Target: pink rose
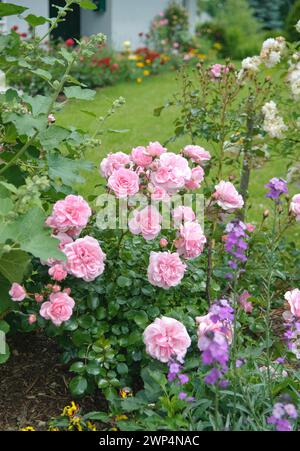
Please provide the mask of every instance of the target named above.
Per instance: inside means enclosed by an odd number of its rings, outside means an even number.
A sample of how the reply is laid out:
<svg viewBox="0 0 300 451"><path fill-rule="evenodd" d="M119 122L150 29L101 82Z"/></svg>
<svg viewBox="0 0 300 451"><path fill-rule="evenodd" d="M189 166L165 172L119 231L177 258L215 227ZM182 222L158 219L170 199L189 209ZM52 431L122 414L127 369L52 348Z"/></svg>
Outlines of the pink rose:
<svg viewBox="0 0 300 451"><path fill-rule="evenodd" d="M192 168L191 180L190 178L190 180L186 182L185 186L187 189L194 190L200 188L201 182L203 181L204 177L204 171L201 166L199 166Z"/></svg>
<svg viewBox="0 0 300 451"><path fill-rule="evenodd" d="M28 318L28 322L30 326L31 325L34 324L37 320L37 318L35 314L30 314Z"/></svg>
<svg viewBox="0 0 300 451"><path fill-rule="evenodd" d="M129 196L135 195L139 190L139 178L137 174L133 171L129 169L122 168L115 170L108 180L108 186L115 194L116 198L125 198Z"/></svg>
<svg viewBox="0 0 300 451"><path fill-rule="evenodd" d="M249 233L252 233L255 229L255 225L254 225L250 223L246 223L246 228Z"/></svg>
<svg viewBox="0 0 300 451"><path fill-rule="evenodd" d="M252 313L253 309L253 305L250 301L246 301L251 297L251 295L248 291L244 291L240 296L239 298L239 302L243 310L247 313Z"/></svg>
<svg viewBox="0 0 300 451"><path fill-rule="evenodd" d="M229 67L219 64L215 64L211 67L210 72L211 77L213 80L217 80L222 77L223 74L225 74L229 72Z"/></svg>
<svg viewBox="0 0 300 451"><path fill-rule="evenodd" d="M191 344L191 340L184 325L180 322L172 318L166 317L156 318L154 322L145 329L143 336L146 347L146 352L152 357L166 364L172 357L176 358L182 362L186 354L187 350Z"/></svg>
<svg viewBox="0 0 300 451"><path fill-rule="evenodd" d="M183 206L178 206L173 210L172 215L174 222L174 226L177 227L183 223L193 221L196 219L196 215L191 207Z"/></svg>
<svg viewBox="0 0 300 451"><path fill-rule="evenodd" d="M48 272L51 277L55 280L57 281L61 281L65 279L66 278L68 274L64 265L62 264L56 264L50 268Z"/></svg>
<svg viewBox="0 0 300 451"><path fill-rule="evenodd" d="M151 252L150 256L150 260L148 268L148 279L151 284L165 289L178 285L181 281L184 275L185 270L186 266L180 259L178 253L160 252Z"/></svg>
<svg viewBox="0 0 300 451"><path fill-rule="evenodd" d="M215 187L215 192L213 196L219 206L225 210L229 210L228 211L241 208L243 207L244 203L242 196L239 194L233 184L229 182L222 181L217 185Z"/></svg>
<svg viewBox="0 0 300 451"><path fill-rule="evenodd" d="M87 282L92 281L102 274L105 268L104 263L106 256L103 252L98 242L95 238L86 235L84 238L78 239L72 243L65 245L64 252L67 257L67 261L66 268L70 274L77 278L81 278Z"/></svg>
<svg viewBox="0 0 300 451"><path fill-rule="evenodd" d="M198 324L198 328L197 332L198 336L199 339L203 337L207 332L215 332L219 333L224 334L224 326L222 322L221 321L213 322L211 319L212 313L208 313L207 315L203 316L196 317L196 323ZM226 332L226 336L227 340L230 345L232 341L232 327L227 327L225 328Z"/></svg>
<svg viewBox="0 0 300 451"><path fill-rule="evenodd" d="M157 142L150 142L146 149L148 154L153 157L160 157L161 154L167 151L167 149L163 147L160 143L156 141Z"/></svg>
<svg viewBox="0 0 300 451"><path fill-rule="evenodd" d="M299 318L300 316L300 290L298 289L294 289L294 290L286 292L284 297L288 302L290 306L291 312L294 316Z"/></svg>
<svg viewBox="0 0 300 451"><path fill-rule="evenodd" d="M100 173L103 177L107 178L111 176L114 171L123 167L124 167L130 163L130 156L122 152L118 152L116 153L110 153L107 157L103 159L100 165Z"/></svg>
<svg viewBox="0 0 300 451"><path fill-rule="evenodd" d="M183 150L183 154L194 162L199 164L203 164L211 159L211 157L210 153L203 148L199 146L195 145L187 145Z"/></svg>
<svg viewBox="0 0 300 451"><path fill-rule="evenodd" d="M137 166L146 167L152 164L152 158L148 153L147 155L147 151L145 147L139 146L140 147L133 148L131 154L131 158L132 160Z"/></svg>
<svg viewBox="0 0 300 451"><path fill-rule="evenodd" d="M129 229L133 234L142 234L145 240L151 240L155 239L160 232L161 228L161 222L162 218L157 209L153 206L148 206L140 211L136 210L133 212L134 216L128 223Z"/></svg>
<svg viewBox="0 0 300 451"><path fill-rule="evenodd" d="M185 186L185 184L191 177L191 170L186 159L179 155L169 152L168 152L161 155L158 161L158 167L157 171L152 172L151 177L151 181L155 186L159 186L163 188L170 194L174 193Z"/></svg>
<svg viewBox="0 0 300 451"><path fill-rule="evenodd" d="M26 297L27 295L25 289L21 285L17 283L13 283L9 292L9 294L11 297L13 301L19 301L17 302L23 301Z"/></svg>
<svg viewBox="0 0 300 451"><path fill-rule="evenodd" d="M180 226L179 235L178 239L175 240L175 245L177 249L179 255L183 255L187 259L192 259L197 257L203 252L204 246L206 242L206 238L203 233L201 226L196 222L186 222L185 224Z"/></svg>
<svg viewBox="0 0 300 451"><path fill-rule="evenodd" d="M299 221L300 221L300 194L297 194L293 196L290 206L290 212L296 216L296 220Z"/></svg>
<svg viewBox="0 0 300 451"><path fill-rule="evenodd" d="M37 293L33 296L35 297L35 301L38 303L43 302L44 298L42 294Z"/></svg>
<svg viewBox="0 0 300 451"><path fill-rule="evenodd" d="M59 326L65 321L69 320L72 315L75 304L74 300L65 293L61 292L56 293L52 293L49 297L49 301L45 302L41 305L40 314L42 317L53 322L54 325Z"/></svg>
<svg viewBox="0 0 300 451"><path fill-rule="evenodd" d="M48 226L54 229L59 232L66 232L77 235L87 224L92 213L90 208L87 202L80 196L69 195L63 200L57 201L54 205L52 215L47 218L46 223Z"/></svg>
<svg viewBox="0 0 300 451"><path fill-rule="evenodd" d="M154 187L150 184L149 183L148 189L150 190L151 194L151 199L154 201L165 201L169 200L169 196L165 189L158 186Z"/></svg>
<svg viewBox="0 0 300 451"><path fill-rule="evenodd" d="M168 240L165 238L161 238L159 243L161 248L167 247L168 243Z"/></svg>

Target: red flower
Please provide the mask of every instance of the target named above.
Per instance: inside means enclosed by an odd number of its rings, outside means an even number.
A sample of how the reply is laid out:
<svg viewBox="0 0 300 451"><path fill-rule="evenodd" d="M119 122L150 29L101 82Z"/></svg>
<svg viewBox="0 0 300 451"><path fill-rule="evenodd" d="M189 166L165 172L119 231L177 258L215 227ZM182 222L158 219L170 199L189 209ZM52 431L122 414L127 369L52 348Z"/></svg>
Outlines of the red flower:
<svg viewBox="0 0 300 451"><path fill-rule="evenodd" d="M15 25L11 27L11 31L17 31L18 30L18 26L16 25Z"/></svg>
<svg viewBox="0 0 300 451"><path fill-rule="evenodd" d="M70 47L74 46L75 42L72 38L70 38L65 41L66 46Z"/></svg>
<svg viewBox="0 0 300 451"><path fill-rule="evenodd" d="M111 58L109 57L103 57L103 58L98 60L98 66L100 67L104 66L109 67L111 62Z"/></svg>
<svg viewBox="0 0 300 451"><path fill-rule="evenodd" d="M119 69L119 64L115 63L111 65L110 68L111 72L113 72Z"/></svg>

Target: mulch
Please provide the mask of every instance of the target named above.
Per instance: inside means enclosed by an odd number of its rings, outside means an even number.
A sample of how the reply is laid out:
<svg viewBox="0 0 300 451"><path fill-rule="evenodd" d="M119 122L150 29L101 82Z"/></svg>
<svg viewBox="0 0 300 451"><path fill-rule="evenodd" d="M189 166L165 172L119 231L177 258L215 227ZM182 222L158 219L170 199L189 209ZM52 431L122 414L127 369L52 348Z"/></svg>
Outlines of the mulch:
<svg viewBox="0 0 300 451"><path fill-rule="evenodd" d="M55 342L41 333L15 335L8 340L12 354L6 363L0 366L0 431L11 430L15 431L27 426L32 426L37 430L47 430L47 422L52 418L60 415L64 407L72 401L68 388L68 382L72 376L68 371L68 366L59 363L60 352ZM103 400L97 395L93 397L86 397L78 402L85 413L90 411L103 410Z"/></svg>

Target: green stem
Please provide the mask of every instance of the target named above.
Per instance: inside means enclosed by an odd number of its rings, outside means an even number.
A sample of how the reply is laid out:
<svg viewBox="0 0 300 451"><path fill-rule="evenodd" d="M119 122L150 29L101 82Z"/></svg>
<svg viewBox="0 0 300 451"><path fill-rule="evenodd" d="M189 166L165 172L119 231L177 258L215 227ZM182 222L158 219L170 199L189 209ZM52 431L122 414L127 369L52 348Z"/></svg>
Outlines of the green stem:
<svg viewBox="0 0 300 451"><path fill-rule="evenodd" d="M233 328L233 335L232 352L232 356L233 382L234 402L233 413L233 431L236 427L236 416L237 394L237 379L238 379L236 363L237 357L237 289L238 273L236 270L234 274L233 289L233 307L234 311Z"/></svg>

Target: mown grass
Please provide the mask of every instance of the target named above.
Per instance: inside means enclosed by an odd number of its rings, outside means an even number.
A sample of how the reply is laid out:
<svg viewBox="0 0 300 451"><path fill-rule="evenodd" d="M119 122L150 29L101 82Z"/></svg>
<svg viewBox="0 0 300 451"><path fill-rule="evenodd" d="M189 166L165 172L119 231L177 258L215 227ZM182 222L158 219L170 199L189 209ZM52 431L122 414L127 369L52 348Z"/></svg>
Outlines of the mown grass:
<svg viewBox="0 0 300 451"><path fill-rule="evenodd" d="M179 87L179 83L175 71L144 80L142 84L124 83L111 87L104 88L98 91L94 101L90 102L73 101L67 104L58 118L58 124L65 126L75 125L86 131L94 131L96 126L96 120L82 110L86 110L95 113L99 116L104 115L110 107L113 100L120 96L126 98L126 104L117 113L107 120L104 128L123 130L129 130L125 134L106 132L102 138L102 144L98 151L86 151L86 159L92 161L98 166L101 160L108 152L123 151L128 152L134 147L158 140L163 143L173 135L174 128L173 123L178 113L175 107L167 109L159 118L153 115L154 108L164 104ZM288 161L272 159L252 172L250 183L250 207L247 219L257 222L261 219L264 208L271 208L271 201L265 198L265 185L272 176L286 177L286 169ZM98 169L88 175L87 184L78 188L83 195L96 194L101 188L95 186L101 181ZM169 150L177 151L189 141L182 138L168 146ZM293 229L293 234L300 238L299 227ZM296 186L290 186L290 194L297 192Z"/></svg>

